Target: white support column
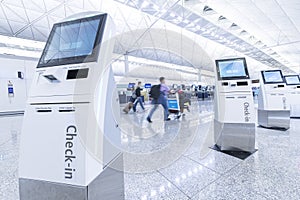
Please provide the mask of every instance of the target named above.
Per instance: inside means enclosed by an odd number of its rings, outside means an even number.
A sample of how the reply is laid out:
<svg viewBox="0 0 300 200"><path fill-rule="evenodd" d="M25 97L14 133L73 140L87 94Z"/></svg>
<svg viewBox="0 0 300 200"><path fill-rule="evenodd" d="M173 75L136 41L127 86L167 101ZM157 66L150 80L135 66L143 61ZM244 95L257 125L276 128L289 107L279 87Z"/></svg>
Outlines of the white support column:
<svg viewBox="0 0 300 200"><path fill-rule="evenodd" d="M198 78L198 82L201 82L201 69L198 69L198 74L197 72Z"/></svg>
<svg viewBox="0 0 300 200"><path fill-rule="evenodd" d="M126 53L124 56L124 59L125 73L124 75L126 78L129 72L129 69L128 56Z"/></svg>

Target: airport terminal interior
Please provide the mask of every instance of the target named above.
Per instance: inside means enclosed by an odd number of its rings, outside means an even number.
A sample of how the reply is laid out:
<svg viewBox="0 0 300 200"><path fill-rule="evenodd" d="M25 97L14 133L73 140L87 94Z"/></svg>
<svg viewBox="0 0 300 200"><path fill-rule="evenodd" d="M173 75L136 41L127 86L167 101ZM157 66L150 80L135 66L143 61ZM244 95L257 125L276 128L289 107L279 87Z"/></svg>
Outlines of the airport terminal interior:
<svg viewBox="0 0 300 200"><path fill-rule="evenodd" d="M300 2L295 0L93 0L0 0L0 200L237 200L300 200L300 46Z"/></svg>

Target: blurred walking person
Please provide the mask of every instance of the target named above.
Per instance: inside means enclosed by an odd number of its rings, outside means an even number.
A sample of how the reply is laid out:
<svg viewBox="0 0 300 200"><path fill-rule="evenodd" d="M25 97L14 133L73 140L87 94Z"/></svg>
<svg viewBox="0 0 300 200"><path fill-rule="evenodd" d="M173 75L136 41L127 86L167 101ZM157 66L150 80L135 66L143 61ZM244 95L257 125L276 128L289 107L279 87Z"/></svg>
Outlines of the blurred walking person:
<svg viewBox="0 0 300 200"><path fill-rule="evenodd" d="M152 100L153 107L150 111L149 116L148 114L147 121L152 124L152 120L151 119L153 114L160 104L161 105L162 105L164 109L164 119L165 121L169 121L171 119L167 116L169 116L167 98L167 96L170 90L170 88L166 85L165 81L165 77L160 77L159 79L160 83L159 85L155 85L151 87L150 93Z"/></svg>
<svg viewBox="0 0 300 200"><path fill-rule="evenodd" d="M136 100L133 107L133 111L136 112L136 108L138 103L139 103L141 107L143 110L143 111L145 110L142 99L141 94L142 89L141 88L141 81L139 81L137 85L137 86L136 90L135 88Z"/></svg>

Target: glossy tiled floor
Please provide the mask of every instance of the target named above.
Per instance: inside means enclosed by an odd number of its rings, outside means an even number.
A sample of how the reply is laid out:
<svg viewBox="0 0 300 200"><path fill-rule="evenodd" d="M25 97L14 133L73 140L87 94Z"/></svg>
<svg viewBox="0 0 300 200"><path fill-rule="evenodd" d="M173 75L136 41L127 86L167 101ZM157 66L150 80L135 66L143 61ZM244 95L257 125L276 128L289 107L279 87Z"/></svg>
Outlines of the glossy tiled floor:
<svg viewBox="0 0 300 200"><path fill-rule="evenodd" d="M122 114L122 143L121 147L125 153L125 195L127 200L144 199L173 199L177 200L186 199L200 200L215 199L222 199L226 200L237 199L253 200L268 199L296 200L300 199L300 119L291 119L291 129L284 131L257 128L256 140L258 151L244 161L215 151L211 151L208 147L213 144L212 121L212 102L193 102L191 113L187 113L180 121L161 122L161 110L155 113L153 125L145 122L147 111L128 115ZM23 116L0 118L0 199L11 200L18 199L17 169L18 161L18 151L20 131Z"/></svg>
<svg viewBox="0 0 300 200"><path fill-rule="evenodd" d="M21 129L23 116L19 116L15 117L0 117L0 200L14 200L19 199L18 186L18 163L19 145L20 131Z"/></svg>

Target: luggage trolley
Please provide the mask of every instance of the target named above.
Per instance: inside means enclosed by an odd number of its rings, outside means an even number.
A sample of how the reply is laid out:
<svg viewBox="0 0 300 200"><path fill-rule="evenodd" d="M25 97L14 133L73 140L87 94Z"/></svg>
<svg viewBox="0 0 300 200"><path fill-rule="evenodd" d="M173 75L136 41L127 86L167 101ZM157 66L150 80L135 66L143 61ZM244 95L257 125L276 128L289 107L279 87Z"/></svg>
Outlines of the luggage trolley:
<svg viewBox="0 0 300 200"><path fill-rule="evenodd" d="M177 92L174 94L169 94L168 97L168 109L169 113L174 115L175 116L174 119L178 119L180 118L180 114L179 97Z"/></svg>

